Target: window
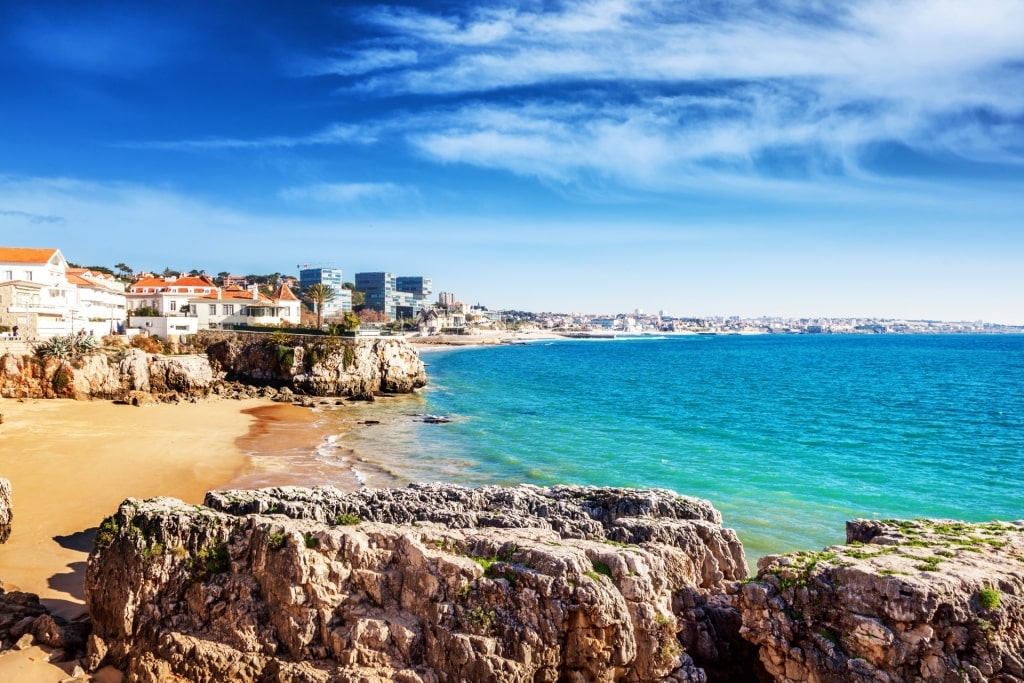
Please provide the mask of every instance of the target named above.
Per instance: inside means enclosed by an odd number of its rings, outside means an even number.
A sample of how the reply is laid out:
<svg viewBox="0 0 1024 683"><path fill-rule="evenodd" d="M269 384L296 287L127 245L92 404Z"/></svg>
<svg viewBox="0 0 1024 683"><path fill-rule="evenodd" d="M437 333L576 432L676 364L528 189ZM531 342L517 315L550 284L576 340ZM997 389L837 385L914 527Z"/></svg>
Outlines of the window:
<svg viewBox="0 0 1024 683"><path fill-rule="evenodd" d="M212 315L216 315L217 311L217 305L215 304L210 304L209 307L209 314Z"/></svg>
<svg viewBox="0 0 1024 683"><path fill-rule="evenodd" d="M223 313L226 315L234 315L234 305L230 304L224 304L223 307Z"/></svg>
<svg viewBox="0 0 1024 683"><path fill-rule="evenodd" d="M13 271L12 270L8 270L6 271L5 272L5 279L9 281L14 279Z"/></svg>
<svg viewBox="0 0 1024 683"><path fill-rule="evenodd" d="M172 301L168 302L170 303L170 310L172 311L176 311L177 309L177 302L172 300Z"/></svg>
<svg viewBox="0 0 1024 683"><path fill-rule="evenodd" d="M33 274L31 270L26 270L25 273L25 280L28 281L32 281L33 279Z"/></svg>

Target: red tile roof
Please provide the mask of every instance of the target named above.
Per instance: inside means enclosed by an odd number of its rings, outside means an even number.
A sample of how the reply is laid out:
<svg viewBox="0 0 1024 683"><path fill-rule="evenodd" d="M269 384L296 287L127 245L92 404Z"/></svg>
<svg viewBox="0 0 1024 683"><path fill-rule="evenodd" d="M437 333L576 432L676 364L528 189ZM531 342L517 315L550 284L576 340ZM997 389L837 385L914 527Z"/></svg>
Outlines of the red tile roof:
<svg viewBox="0 0 1024 683"><path fill-rule="evenodd" d="M274 291L270 296L270 299L277 301L281 300L288 301L299 301L288 285L286 283L282 282Z"/></svg>
<svg viewBox="0 0 1024 683"><path fill-rule="evenodd" d="M36 248L0 247L0 262L15 263L25 263L40 264L47 263L54 255L58 249Z"/></svg>
<svg viewBox="0 0 1024 683"><path fill-rule="evenodd" d="M151 288L160 291L173 287L180 288L211 288L216 289L216 284L206 276L195 277L187 276L177 278L172 280L162 277L143 278L135 282L130 286L129 291L134 292L140 289L147 289Z"/></svg>

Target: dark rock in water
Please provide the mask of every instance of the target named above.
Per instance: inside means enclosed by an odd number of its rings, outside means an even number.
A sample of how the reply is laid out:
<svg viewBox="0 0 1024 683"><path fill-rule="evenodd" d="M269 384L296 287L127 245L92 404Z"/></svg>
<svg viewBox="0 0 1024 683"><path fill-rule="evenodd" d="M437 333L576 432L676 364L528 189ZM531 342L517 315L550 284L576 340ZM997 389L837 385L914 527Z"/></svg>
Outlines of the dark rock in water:
<svg viewBox="0 0 1024 683"><path fill-rule="evenodd" d="M330 488L211 492L204 508L169 499L129 500L101 527L87 572L86 593L101 661L117 665L131 680L276 681L580 681L653 681L702 683L707 680L678 637L684 630L686 595L723 593L726 582L746 576L743 551L733 531L721 527L720 515L709 503L667 491L565 487L465 488L440 484L347 493Z"/></svg>
<svg viewBox="0 0 1024 683"><path fill-rule="evenodd" d="M444 424L452 422L451 418L445 416L431 415L427 415L422 418L422 422L429 424Z"/></svg>
<svg viewBox="0 0 1024 683"><path fill-rule="evenodd" d="M360 424L365 425L377 425L381 423L381 421L377 420L365 420L360 422Z"/></svg>

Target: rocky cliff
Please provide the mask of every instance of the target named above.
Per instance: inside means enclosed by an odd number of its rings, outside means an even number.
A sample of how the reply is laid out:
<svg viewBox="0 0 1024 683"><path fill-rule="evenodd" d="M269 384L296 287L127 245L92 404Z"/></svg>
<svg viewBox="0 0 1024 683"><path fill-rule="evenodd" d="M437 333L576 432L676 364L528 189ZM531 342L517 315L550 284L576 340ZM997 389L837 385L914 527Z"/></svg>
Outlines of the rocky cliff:
<svg viewBox="0 0 1024 683"><path fill-rule="evenodd" d="M129 349L116 353L97 353L85 355L73 361L10 355L0 356L0 396L8 398L59 398L128 400L135 403L150 400L178 400L204 398L212 393L229 394L224 380L271 388L286 387L298 393L319 396L357 396L368 398L376 392L406 393L426 384L424 365L413 348L400 338L335 341L317 340L284 344L271 340L270 335L253 335L237 338L222 334L206 348L206 354L167 356Z"/></svg>
<svg viewBox="0 0 1024 683"><path fill-rule="evenodd" d="M227 378L251 384L289 387L296 392L317 396L344 396L369 398L376 392L407 393L426 384L425 368L416 351L404 339L391 337L354 339L344 338L316 338L312 340L295 337L278 339L265 335L236 335L218 340L210 334L206 352L215 370L224 373Z"/></svg>
<svg viewBox="0 0 1024 683"><path fill-rule="evenodd" d="M859 520L847 524L847 545L760 559L757 579L739 588L733 599L742 612L742 635L760 647L760 658L768 672L779 682L862 683L895 683L899 681L1019 683L1024 680L1024 522L976 524L929 520L879 522Z"/></svg>
<svg viewBox="0 0 1024 683"><path fill-rule="evenodd" d="M741 545L709 503L666 492L565 487L465 488L443 485L414 485L405 489L346 493L324 488L209 493L204 507L173 500L128 501L100 527L87 572L86 593L94 630L89 642L89 667L113 662L135 681L475 681L480 682L705 681L705 674L686 652L687 637L710 631L693 624L694 606L746 573Z"/></svg>

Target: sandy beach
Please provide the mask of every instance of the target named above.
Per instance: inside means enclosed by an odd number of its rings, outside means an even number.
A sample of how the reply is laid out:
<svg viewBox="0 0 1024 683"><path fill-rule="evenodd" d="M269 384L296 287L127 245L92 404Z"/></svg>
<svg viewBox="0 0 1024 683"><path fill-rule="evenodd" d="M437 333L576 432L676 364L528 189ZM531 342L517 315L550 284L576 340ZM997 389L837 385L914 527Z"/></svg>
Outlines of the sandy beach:
<svg viewBox="0 0 1024 683"><path fill-rule="evenodd" d="M14 516L11 538L0 547L0 577L6 591L19 590L36 593L51 610L69 619L84 613L82 581L95 527L127 497L171 496L199 504L207 490L249 484L269 485L288 483L284 467L275 475L260 459L308 451L324 438L314 426L317 416L310 410L260 399L133 407L105 401L16 400L0 400L0 475L11 480ZM9 651L0 656L0 681L57 681L69 675L65 669L46 662L46 653L36 646L24 651Z"/></svg>

